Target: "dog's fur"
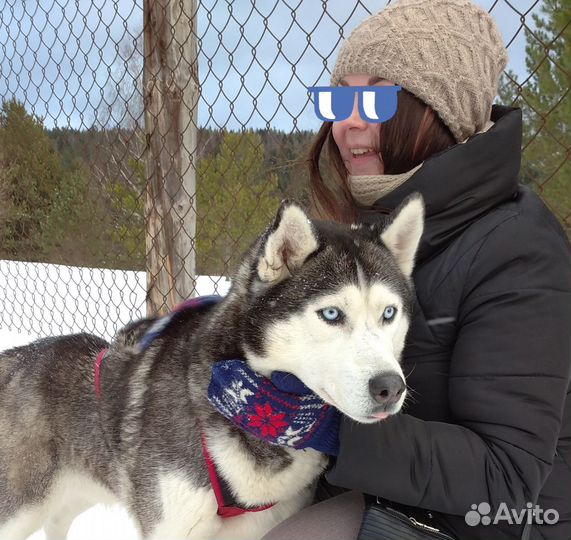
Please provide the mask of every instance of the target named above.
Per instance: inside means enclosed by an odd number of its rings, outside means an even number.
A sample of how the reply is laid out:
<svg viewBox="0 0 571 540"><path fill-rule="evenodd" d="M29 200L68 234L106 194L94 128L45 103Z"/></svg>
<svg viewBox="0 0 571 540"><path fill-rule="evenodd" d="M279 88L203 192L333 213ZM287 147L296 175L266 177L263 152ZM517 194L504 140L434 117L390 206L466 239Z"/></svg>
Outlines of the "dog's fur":
<svg viewBox="0 0 571 540"><path fill-rule="evenodd" d="M313 449L299 450L271 445L238 429L212 407L206 396L213 362L244 357L252 368L267 376L276 370L292 372L316 393L358 422L376 422L380 413L398 413L405 398L405 391L398 402L382 407L372 394L369 381L386 373L403 377L399 364L413 304L411 273L423 223L423 202L417 195L404 202L385 226L352 226L310 221L297 204L283 202L274 222L249 250L234 277L229 295L219 304L179 313L143 353L138 350L139 340L154 319L135 321L120 332L110 346L101 339L86 334L45 339L0 354L0 538L24 538L43 525L48 538L64 538L75 515L98 502L119 501L127 507L144 538L257 538L311 501L314 485L329 458ZM256 506L277 503L270 509L225 519L217 517L217 507L201 448L201 432L205 435L212 458L241 505ZM94 389L94 361L100 349L111 347L101 369L101 396L97 400ZM345 313L342 324L330 324L318 314L331 305ZM383 309L392 304L398 313L390 324L382 319Z"/></svg>

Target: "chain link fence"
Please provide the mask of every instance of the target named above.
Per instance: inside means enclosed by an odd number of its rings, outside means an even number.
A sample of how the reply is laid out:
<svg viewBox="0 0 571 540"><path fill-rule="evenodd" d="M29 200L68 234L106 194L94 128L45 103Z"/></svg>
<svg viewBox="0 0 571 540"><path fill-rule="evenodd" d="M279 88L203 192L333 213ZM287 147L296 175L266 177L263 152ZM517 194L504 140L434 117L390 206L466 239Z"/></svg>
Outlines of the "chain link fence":
<svg viewBox="0 0 571 540"><path fill-rule="evenodd" d="M318 126L306 87L327 84L340 43L363 18L387 5L387 1L303 0L203 0L0 0L0 260L0 327L44 335L81 330L108 336L130 319L147 311L163 312L190 294L227 291L227 276L248 244L266 225L284 196L309 203L304 158ZM479 2L497 18L510 52L510 63L501 83L500 101L523 108L525 124L522 181L533 186L570 232L570 34L571 13L564 0L525 1L483 0Z"/></svg>

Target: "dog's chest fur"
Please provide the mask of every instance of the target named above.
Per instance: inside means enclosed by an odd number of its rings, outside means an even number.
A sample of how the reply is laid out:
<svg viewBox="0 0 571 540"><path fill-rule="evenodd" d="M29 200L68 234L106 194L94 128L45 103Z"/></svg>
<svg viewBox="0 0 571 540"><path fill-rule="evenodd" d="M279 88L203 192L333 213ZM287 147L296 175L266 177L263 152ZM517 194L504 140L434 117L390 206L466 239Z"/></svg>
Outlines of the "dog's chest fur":
<svg viewBox="0 0 571 540"><path fill-rule="evenodd" d="M311 448L304 451L275 449L286 453L289 459L285 459L278 455L273 459L269 451L265 455L247 450L239 444L231 444L226 437L209 438L208 445L218 470L235 490L235 494L242 504L250 506L258 506L298 496L302 490L308 488L319 473L323 470L327 463L327 457Z"/></svg>

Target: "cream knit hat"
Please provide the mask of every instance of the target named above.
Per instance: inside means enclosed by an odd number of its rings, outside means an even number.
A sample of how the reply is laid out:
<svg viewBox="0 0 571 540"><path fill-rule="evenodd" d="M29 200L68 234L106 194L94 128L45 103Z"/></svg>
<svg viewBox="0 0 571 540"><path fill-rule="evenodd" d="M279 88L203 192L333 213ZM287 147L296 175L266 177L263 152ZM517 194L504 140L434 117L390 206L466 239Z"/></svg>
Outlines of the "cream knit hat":
<svg viewBox="0 0 571 540"><path fill-rule="evenodd" d="M389 80L409 91L434 109L459 143L482 129L490 118L492 103L497 93L499 78L507 63L507 53L503 40L493 19L486 11L467 0L397 0L378 13L364 20L350 35L342 47L331 75L331 86L337 86L342 78L350 74L363 73Z"/></svg>

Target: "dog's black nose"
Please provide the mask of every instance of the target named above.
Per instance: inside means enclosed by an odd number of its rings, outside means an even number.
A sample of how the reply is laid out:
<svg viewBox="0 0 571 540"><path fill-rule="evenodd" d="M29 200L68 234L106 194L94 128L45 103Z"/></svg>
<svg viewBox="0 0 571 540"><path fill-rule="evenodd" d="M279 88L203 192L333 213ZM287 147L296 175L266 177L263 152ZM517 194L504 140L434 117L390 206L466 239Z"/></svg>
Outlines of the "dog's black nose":
<svg viewBox="0 0 571 540"><path fill-rule="evenodd" d="M369 389L371 394L375 401L383 405L391 405L397 402L401 397L406 387L404 382L400 375L394 374L387 374L383 375L379 375L369 380Z"/></svg>

